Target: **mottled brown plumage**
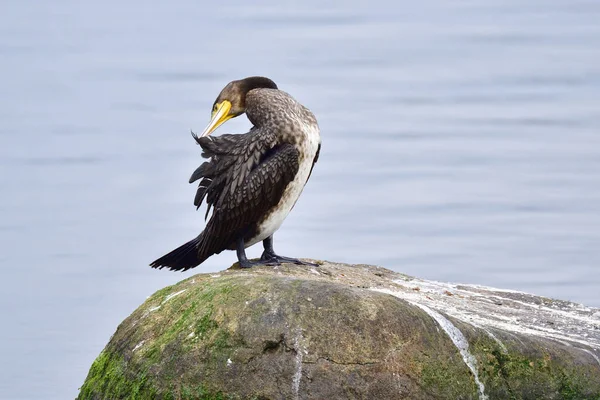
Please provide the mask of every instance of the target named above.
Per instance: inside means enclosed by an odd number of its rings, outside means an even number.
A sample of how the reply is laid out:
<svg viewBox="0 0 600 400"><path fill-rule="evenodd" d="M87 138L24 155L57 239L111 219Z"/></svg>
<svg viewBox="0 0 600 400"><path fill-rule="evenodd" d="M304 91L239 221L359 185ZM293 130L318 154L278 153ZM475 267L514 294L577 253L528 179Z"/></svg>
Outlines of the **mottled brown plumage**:
<svg viewBox="0 0 600 400"><path fill-rule="evenodd" d="M237 249L241 264L245 259L245 253L240 257L240 250L260 240L265 240L265 250L274 262L276 256L272 249L272 235L295 202L308 178L317 159L320 142L316 120L310 111L298 103L286 93L278 90L272 81L261 78L247 78L251 80L235 81L226 86L215 102L215 109L224 101L233 101L230 113L240 113L241 106L254 126L247 134L194 137L202 149L202 157L209 159L195 170L190 178L190 183L200 181L193 204L198 208L205 199L207 206L206 219L212 209L212 215L202 233L196 238L155 261L150 266L157 268L167 267L174 270L184 270L195 267L212 255L227 249ZM235 82L245 82L238 86ZM288 259L277 256L281 260Z"/></svg>

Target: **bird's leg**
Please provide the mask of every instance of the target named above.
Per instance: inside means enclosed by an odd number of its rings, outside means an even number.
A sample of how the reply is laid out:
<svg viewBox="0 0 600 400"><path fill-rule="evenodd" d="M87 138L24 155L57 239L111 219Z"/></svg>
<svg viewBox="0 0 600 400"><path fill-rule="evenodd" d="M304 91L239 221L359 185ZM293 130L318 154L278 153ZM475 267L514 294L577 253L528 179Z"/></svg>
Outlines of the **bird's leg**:
<svg viewBox="0 0 600 400"><path fill-rule="evenodd" d="M275 253L273 249L273 237L272 235L267 238L263 240L264 251L261 257L261 261L276 261L282 263L293 263L299 265L319 266L316 264L302 261L298 259L288 257L280 256Z"/></svg>
<svg viewBox="0 0 600 400"><path fill-rule="evenodd" d="M236 251L240 268L249 268L255 265L278 265L281 263L275 259L263 260L262 258L258 261L248 261L245 251L245 247L243 238L239 238L236 242Z"/></svg>

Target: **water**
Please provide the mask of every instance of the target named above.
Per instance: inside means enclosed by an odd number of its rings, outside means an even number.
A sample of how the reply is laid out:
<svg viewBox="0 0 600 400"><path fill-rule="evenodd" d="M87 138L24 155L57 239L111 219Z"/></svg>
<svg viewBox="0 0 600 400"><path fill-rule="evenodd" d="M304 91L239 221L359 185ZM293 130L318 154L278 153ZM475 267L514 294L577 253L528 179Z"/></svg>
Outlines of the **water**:
<svg viewBox="0 0 600 400"><path fill-rule="evenodd" d="M385 2L259 2L98 2L60 1L53 2L5 1L0 8L0 186L4 195L0 204L0 264L2 268L0 355L0 399L62 399L75 397L91 363L122 319L156 290L198 272L220 270L236 260L231 251L209 259L203 268L184 274L150 270L147 263L196 235L204 225L191 203L196 189L186 181L199 162L200 152L187 131L205 127L214 98L227 81L255 74L268 76L314 111L322 128L322 155L304 195L274 240L280 254L357 263L370 263L426 278L506 287L600 306L600 131L600 4L595 0L521 0ZM219 132L243 132L250 124L242 118L228 122ZM248 254L259 255L259 245Z"/></svg>

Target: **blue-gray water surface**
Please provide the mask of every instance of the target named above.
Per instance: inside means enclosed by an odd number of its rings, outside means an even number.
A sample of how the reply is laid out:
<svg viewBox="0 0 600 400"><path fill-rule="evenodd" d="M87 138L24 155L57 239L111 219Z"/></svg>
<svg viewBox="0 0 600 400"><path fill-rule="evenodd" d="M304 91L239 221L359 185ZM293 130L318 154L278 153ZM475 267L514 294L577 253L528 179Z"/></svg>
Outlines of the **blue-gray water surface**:
<svg viewBox="0 0 600 400"><path fill-rule="evenodd" d="M600 3L596 0L486 0L397 2L236 0L227 2L111 0L102 2L5 0L0 7L0 234L2 275L0 349L0 398L5 400L74 398L91 364L119 323L154 291L196 273L223 269L235 261L235 253L225 252L208 260L202 267L183 274L149 269L149 262L195 236L203 227L203 210L196 212L192 204L195 188L186 181L200 161L200 152L188 132L204 128L216 95L228 81L251 75L267 75L317 114L323 138L322 156L302 197L274 240L280 254L355 263L368 263L435 280L474 283L520 290L600 306L600 58ZM229 122L217 132L243 133L250 125L243 117ZM260 245L248 251L252 257L260 254Z"/></svg>

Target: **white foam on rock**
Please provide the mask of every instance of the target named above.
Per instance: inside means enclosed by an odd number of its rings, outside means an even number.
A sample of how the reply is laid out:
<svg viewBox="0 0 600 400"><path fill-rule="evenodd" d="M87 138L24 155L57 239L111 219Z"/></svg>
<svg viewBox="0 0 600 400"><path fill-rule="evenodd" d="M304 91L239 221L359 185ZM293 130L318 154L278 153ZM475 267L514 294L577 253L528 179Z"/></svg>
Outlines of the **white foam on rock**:
<svg viewBox="0 0 600 400"><path fill-rule="evenodd" d="M566 346L574 347L587 353L600 363L600 310L569 302L545 298L518 291L499 289L476 285L463 285L417 279L393 278L385 282L380 282L377 287L371 287L370 290L389 294L404 300L424 310L437 321L451 338L476 377L476 364L470 362L468 350L468 344L456 339L460 331L445 318L441 313L479 329L488 334L505 353L509 350L500 339L510 338L526 346L523 341L528 336L557 341ZM483 397L483 389L479 395Z"/></svg>
<svg viewBox="0 0 600 400"><path fill-rule="evenodd" d="M488 398L485 394L485 388L483 384L479 379L477 361L473 355L469 351L469 344L467 340L460 330L450 321L441 314L424 305L410 301L410 303L420 308L433 318L440 326L450 338L459 351L465 363L471 371L473 373L474 379L478 387L479 397L480 400L487 400Z"/></svg>
<svg viewBox="0 0 600 400"><path fill-rule="evenodd" d="M483 327L482 327L475 325L477 327L483 330L495 341L505 354L508 353L508 350L502 341L495 336L491 331Z"/></svg>
<svg viewBox="0 0 600 400"><path fill-rule="evenodd" d="M600 328L600 319L594 314L595 310L571 303L542 298L522 292L497 289L483 286L454 284L416 279L409 281L395 279L391 281L395 287L377 288L372 289L390 294L408 301L413 301L449 315L476 327L489 328L526 335L531 335L556 340L564 340L591 348L600 355L600 337L596 334L586 335L586 332L597 332Z"/></svg>
<svg viewBox="0 0 600 400"><path fill-rule="evenodd" d="M166 303L166 302L179 295L186 291L188 289L183 289L183 290L167 295L161 304L161 305Z"/></svg>
<svg viewBox="0 0 600 400"><path fill-rule="evenodd" d="M299 399L300 390L300 386L302 374L303 349L301 348L302 334L301 330L298 330L294 339L294 349L296 353L295 357L296 369L294 376L293 375L292 387L295 399Z"/></svg>
<svg viewBox="0 0 600 400"><path fill-rule="evenodd" d="M145 342L145 340L143 340L137 344L133 349L132 352L134 352L140 348L141 347L142 347Z"/></svg>
<svg viewBox="0 0 600 400"><path fill-rule="evenodd" d="M582 348L580 349L592 356L596 361L600 366L600 358L595 354L591 351L588 349Z"/></svg>
<svg viewBox="0 0 600 400"><path fill-rule="evenodd" d="M185 292L188 289L184 289L177 292L167 295L161 303L157 306L149 308L144 314L141 318L142 319L146 317L151 313L158 310L167 302L173 298ZM133 325L134 325L138 322L136 321L135 321Z"/></svg>

